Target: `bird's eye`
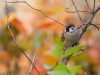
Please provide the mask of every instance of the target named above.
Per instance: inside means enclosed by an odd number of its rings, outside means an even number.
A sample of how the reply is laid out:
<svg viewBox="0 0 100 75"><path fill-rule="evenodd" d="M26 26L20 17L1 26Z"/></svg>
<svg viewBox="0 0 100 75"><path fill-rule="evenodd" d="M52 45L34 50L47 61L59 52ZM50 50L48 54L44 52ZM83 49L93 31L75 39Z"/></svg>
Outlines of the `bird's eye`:
<svg viewBox="0 0 100 75"><path fill-rule="evenodd" d="M77 27L71 27L69 30L69 32L73 32L76 28Z"/></svg>

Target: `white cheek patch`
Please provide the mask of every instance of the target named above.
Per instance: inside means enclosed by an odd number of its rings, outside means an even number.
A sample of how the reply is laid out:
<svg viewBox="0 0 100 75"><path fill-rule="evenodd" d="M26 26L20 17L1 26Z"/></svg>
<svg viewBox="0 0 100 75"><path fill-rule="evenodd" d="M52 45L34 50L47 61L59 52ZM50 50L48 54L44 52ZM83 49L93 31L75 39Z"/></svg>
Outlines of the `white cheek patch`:
<svg viewBox="0 0 100 75"><path fill-rule="evenodd" d="M71 28L70 27L69 32L71 32L71 33L75 31L76 29L76 27L73 28L75 29Z"/></svg>
<svg viewBox="0 0 100 75"><path fill-rule="evenodd" d="M65 28L64 31L65 32L67 32Z"/></svg>

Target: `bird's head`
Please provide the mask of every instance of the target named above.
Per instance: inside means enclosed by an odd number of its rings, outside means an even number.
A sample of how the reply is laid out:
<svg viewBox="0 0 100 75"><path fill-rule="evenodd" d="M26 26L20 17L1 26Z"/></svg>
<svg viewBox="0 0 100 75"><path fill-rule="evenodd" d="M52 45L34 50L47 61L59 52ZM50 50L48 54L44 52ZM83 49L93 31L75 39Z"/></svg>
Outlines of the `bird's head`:
<svg viewBox="0 0 100 75"><path fill-rule="evenodd" d="M72 32L74 32L76 28L74 24L68 24L64 30L64 32L74 33Z"/></svg>

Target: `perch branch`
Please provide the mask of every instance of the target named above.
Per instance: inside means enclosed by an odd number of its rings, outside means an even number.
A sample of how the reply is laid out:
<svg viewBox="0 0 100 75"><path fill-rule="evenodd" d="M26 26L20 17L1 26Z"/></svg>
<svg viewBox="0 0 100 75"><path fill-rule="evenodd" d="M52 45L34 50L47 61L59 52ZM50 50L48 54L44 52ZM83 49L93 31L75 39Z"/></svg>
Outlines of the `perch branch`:
<svg viewBox="0 0 100 75"><path fill-rule="evenodd" d="M79 26L78 28L82 27L81 33L79 38L78 41L79 43L79 41L83 35L86 31L89 26L91 25L95 26L99 31L100 28L98 27L96 26L98 25L92 24L92 21L95 15L100 9L100 4L95 10L94 8L94 12L90 14L90 16L88 20L85 24L82 25L84 26ZM68 58L66 59L69 59L65 61L67 61L65 65L66 65L71 57L73 56L68 56Z"/></svg>

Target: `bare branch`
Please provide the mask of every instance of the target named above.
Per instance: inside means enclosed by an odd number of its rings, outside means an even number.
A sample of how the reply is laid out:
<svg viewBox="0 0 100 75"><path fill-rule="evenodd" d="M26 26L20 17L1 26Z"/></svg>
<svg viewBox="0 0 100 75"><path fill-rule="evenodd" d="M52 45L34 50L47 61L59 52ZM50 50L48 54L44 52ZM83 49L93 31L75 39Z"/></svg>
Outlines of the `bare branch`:
<svg viewBox="0 0 100 75"><path fill-rule="evenodd" d="M86 24L86 28L90 25L95 15L100 9L100 4L94 11L94 13L92 13L89 19Z"/></svg>
<svg viewBox="0 0 100 75"><path fill-rule="evenodd" d="M25 53L21 47L20 47L16 41L16 40L13 33L12 32L10 28L8 20L10 15L8 12L8 6L6 2L6 8L7 20L7 26L10 33L13 39L13 40L17 46L25 56L30 62L33 66L37 72L38 74L39 75L40 75L39 71L37 69L30 59L29 58Z"/></svg>
<svg viewBox="0 0 100 75"><path fill-rule="evenodd" d="M78 10L73 0L71 0L76 10L77 12ZM78 11L77 13L82 24L83 24L81 17Z"/></svg>
<svg viewBox="0 0 100 75"><path fill-rule="evenodd" d="M91 11L92 11L87 1L88 0L85 0L87 5L90 10Z"/></svg>
<svg viewBox="0 0 100 75"><path fill-rule="evenodd" d="M100 5L93 11L95 12L91 14L89 19L85 24L85 25L82 29L82 31L79 39L79 41L82 36L86 31L88 27L92 24L93 26L92 21L95 15L100 9Z"/></svg>
<svg viewBox="0 0 100 75"><path fill-rule="evenodd" d="M47 17L51 19L61 25L65 27L65 25L54 19L47 15L46 13L39 9L33 7L25 1L16 1L14 2L7 2L7 3L24 3L30 7L31 8L40 12L46 16ZM6 1L4 1L2 0L2 1L6 3L6 2Z"/></svg>
<svg viewBox="0 0 100 75"><path fill-rule="evenodd" d="M31 65L28 75L31 75L32 70L34 66L31 64ZM32 62L33 64L36 57L36 54L35 52L33 58Z"/></svg>

